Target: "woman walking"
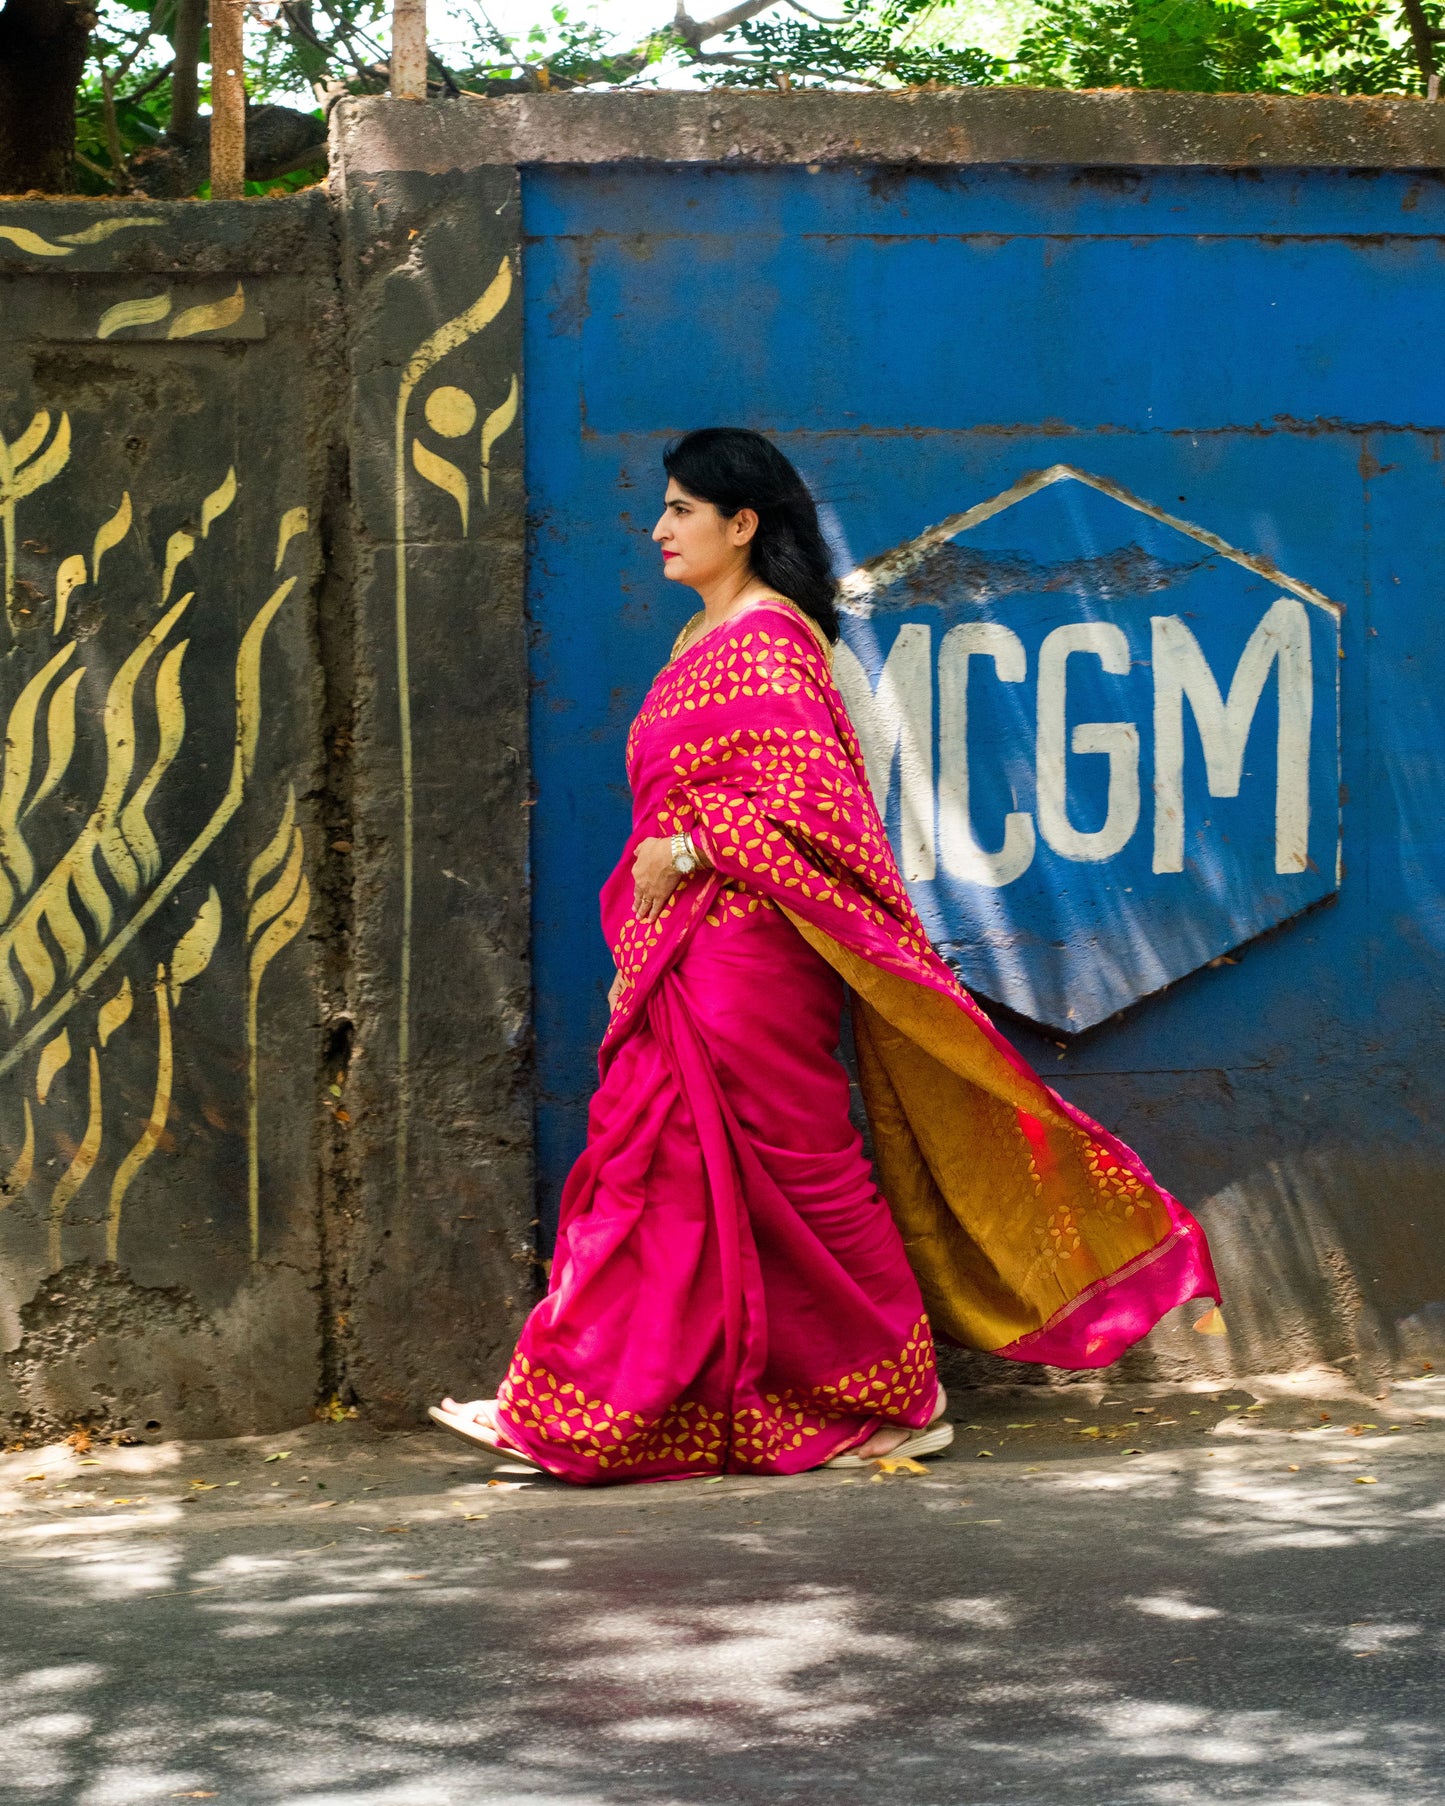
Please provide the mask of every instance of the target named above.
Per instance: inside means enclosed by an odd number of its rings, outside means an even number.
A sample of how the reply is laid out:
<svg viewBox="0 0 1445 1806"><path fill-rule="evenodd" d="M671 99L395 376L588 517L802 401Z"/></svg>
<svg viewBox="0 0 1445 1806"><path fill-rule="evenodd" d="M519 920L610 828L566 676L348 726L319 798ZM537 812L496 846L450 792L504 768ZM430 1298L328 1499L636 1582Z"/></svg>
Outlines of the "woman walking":
<svg viewBox="0 0 1445 1806"><path fill-rule="evenodd" d="M634 829L600 901L616 969L586 1147L566 1183L549 1292L530 1316L496 1400L445 1403L431 1415L475 1443L514 1453L571 1482L655 1480L721 1472L790 1473L832 1462L935 1452L952 1440L935 1368L933 1333L1012 1358L1075 1368L1105 1366L1178 1303L1218 1293L1201 1229L1129 1150L1044 1085L969 998L928 942L894 862L828 657L838 632L832 571L811 496L791 463L758 433L719 427L690 433L668 451L665 510L654 531L666 576L702 598L635 719L626 746ZM837 1055L845 988L850 991L860 1079L872 1131L877 1180L849 1116L849 1082Z"/></svg>

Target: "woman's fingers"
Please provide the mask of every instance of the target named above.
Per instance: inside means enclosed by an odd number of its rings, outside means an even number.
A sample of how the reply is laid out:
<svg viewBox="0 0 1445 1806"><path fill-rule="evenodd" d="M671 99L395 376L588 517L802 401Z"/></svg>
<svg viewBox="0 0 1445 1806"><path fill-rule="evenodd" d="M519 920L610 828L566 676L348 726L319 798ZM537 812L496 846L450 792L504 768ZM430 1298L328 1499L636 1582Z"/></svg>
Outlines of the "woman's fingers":
<svg viewBox="0 0 1445 1806"><path fill-rule="evenodd" d="M634 882L634 914L637 919L649 923L656 920L681 878L672 862L671 840L653 837L640 842L635 856L632 871Z"/></svg>

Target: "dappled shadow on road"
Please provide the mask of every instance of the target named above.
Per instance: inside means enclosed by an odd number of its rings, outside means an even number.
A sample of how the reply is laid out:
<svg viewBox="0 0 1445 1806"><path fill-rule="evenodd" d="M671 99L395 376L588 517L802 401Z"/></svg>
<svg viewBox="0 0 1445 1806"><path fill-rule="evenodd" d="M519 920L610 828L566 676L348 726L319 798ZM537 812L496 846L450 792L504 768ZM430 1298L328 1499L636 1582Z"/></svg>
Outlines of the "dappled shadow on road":
<svg viewBox="0 0 1445 1806"><path fill-rule="evenodd" d="M893 1801L915 1806L1078 1801L1145 1806L1422 1806L1445 1793L1445 1738L1438 1712L1445 1491L1430 1459L1366 1445L1335 1468L1332 1455L1253 1449L1245 1439L1218 1452L998 1471L946 1464L925 1479L643 1489L564 1509L548 1495L389 1533L336 1525L307 1547L293 1524L207 1531L188 1517L111 1529L76 1520L5 1533L0 1795L32 1806L116 1806L207 1796L231 1806L581 1806L654 1801L690 1806Z"/></svg>

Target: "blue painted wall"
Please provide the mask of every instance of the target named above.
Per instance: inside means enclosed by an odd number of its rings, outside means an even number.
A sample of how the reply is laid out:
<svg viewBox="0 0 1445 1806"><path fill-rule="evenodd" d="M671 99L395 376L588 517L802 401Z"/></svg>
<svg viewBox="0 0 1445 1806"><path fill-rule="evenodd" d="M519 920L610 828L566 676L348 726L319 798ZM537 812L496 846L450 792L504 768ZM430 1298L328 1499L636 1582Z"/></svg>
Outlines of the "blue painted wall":
<svg viewBox="0 0 1445 1806"><path fill-rule="evenodd" d="M965 619L1006 624L1024 646L1025 677L1005 685L973 658L968 743L976 838L995 852L1010 810L1039 823L1035 745L1039 648L1058 625L1111 622L1128 645L1128 670L1111 675L1091 652L1069 658L1065 737L1092 721L1136 724L1139 820L1123 849L1102 863L1061 856L1042 834L1026 874L993 889L937 870L916 888L931 927L984 994L1055 1026L1076 996L1093 1027L1074 1037L1003 1019L1048 1078L1132 1139L1170 1185L1202 1209L1227 1269L1242 1360L1369 1342L1423 1348L1445 1314L1440 1048L1445 930L1445 734L1440 713L1444 377L1438 356L1445 190L1436 179L1354 173L805 170L531 171L524 182L529 599L533 637L535 964L541 1203L546 1218L582 1136L610 969L594 906L629 820L621 754L627 724L693 599L662 581L648 536L661 500L660 447L688 426L727 421L774 433L824 501L844 566L868 562L1044 468L1063 462L1258 561L1252 567L1094 489L1065 481L959 535L933 583L895 584L849 621L848 642L874 681L902 626L927 629L932 672L946 631ZM1307 864L1276 870L1277 663L1249 727L1238 798L1210 794L1197 725L1185 710L1185 868L1156 869L1153 620L1185 622L1224 695L1252 631L1279 597L1305 595L1310 665ZM1106 816L1107 757L1068 749L1066 811L1076 830L1098 830ZM938 778L939 691L928 694L929 762ZM901 827L897 769L885 800Z"/></svg>

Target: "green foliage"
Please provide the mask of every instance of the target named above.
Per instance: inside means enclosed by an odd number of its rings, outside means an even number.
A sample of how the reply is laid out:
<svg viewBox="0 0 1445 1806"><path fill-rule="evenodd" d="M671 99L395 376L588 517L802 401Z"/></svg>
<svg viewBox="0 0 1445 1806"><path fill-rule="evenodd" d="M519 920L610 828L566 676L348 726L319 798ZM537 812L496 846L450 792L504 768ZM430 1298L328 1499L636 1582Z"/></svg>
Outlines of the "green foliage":
<svg viewBox="0 0 1445 1806"><path fill-rule="evenodd" d="M659 0L659 28L640 42L627 40L563 3L540 7L525 33L498 32L481 5L467 6L470 33L447 67L433 58L433 92L489 96L554 88L655 86L687 71L725 89L886 88L1010 83L1067 88L1131 87L1206 92L1420 92L1426 86L1397 0L1027 0L1021 41L1010 59L969 44L979 0L779 0L719 32L685 14L666 19L674 0ZM123 0L100 0L90 63L78 98L76 186L92 193L128 187L132 158L164 146L171 105L171 59L176 0L143 8ZM247 82L251 101L320 106L343 93L379 93L386 87L388 0L270 0L253 11L247 33ZM248 190L300 186L316 177L314 170L287 173ZM1445 0L1422 0L1428 26L1445 22ZM711 14L724 0L699 0L699 9Z"/></svg>
<svg viewBox="0 0 1445 1806"><path fill-rule="evenodd" d="M1019 46L1012 79L1042 86L1093 88L1120 86L1202 92L1419 92L1425 87L1397 9L1378 0L1155 0L1036 0L1036 19Z"/></svg>
<svg viewBox="0 0 1445 1806"><path fill-rule="evenodd" d="M736 32L745 50L720 52L697 59L718 63L717 85L727 87L828 88L832 87L967 86L995 82L1005 75L1007 65L997 57L972 47L958 48L923 34L955 0L889 0L881 7L864 0L843 0L841 14L832 20L786 14L742 22Z"/></svg>
<svg viewBox="0 0 1445 1806"><path fill-rule="evenodd" d="M473 34L467 63L455 75L463 91L488 93L587 86L614 88L651 84L657 79L660 66L673 46L672 33L662 28L639 44L625 41L592 20L573 16L565 4L554 4L520 36L506 36L482 12L473 16Z"/></svg>

